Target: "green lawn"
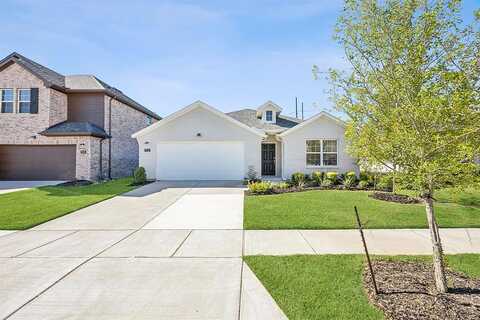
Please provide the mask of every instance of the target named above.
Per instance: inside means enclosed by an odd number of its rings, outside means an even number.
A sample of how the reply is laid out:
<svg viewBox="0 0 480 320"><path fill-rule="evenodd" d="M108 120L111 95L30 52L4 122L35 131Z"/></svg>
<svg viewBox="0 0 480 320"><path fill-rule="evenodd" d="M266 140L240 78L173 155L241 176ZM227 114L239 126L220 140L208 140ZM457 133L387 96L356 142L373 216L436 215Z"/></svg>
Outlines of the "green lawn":
<svg viewBox="0 0 480 320"><path fill-rule="evenodd" d="M357 255L337 255L303 256L248 256L244 259L273 297L289 319L299 319L303 320L318 319L353 319L357 320L372 319L383 319L383 313L369 304L362 285L363 256ZM447 256L447 263L450 268L476 277L480 277L480 255L457 255ZM393 259L406 259L410 260L417 259L430 262L430 257L397 257Z"/></svg>
<svg viewBox="0 0 480 320"><path fill-rule="evenodd" d="M355 218L353 208L356 204L366 228L427 228L424 204L407 205L377 200L368 197L368 192L356 191L323 190L321 191L309 191L276 195L250 196L245 197L244 224L245 229L342 229L355 228ZM437 202L435 206L439 225L443 227L480 227L480 194L477 190L468 195L462 194L455 195L447 190L437 195L442 202Z"/></svg>
<svg viewBox="0 0 480 320"><path fill-rule="evenodd" d="M72 212L84 207L94 204L117 195L134 189L131 178L124 178L106 182L83 186L66 187L60 186L43 187L10 193L0 195L0 230L23 230Z"/></svg>

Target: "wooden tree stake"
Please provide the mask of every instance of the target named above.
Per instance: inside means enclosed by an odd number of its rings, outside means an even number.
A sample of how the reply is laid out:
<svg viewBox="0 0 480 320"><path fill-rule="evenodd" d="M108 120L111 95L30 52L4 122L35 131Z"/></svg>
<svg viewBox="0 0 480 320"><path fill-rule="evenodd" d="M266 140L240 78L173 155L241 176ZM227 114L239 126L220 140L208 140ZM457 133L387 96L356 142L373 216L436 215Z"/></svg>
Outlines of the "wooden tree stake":
<svg viewBox="0 0 480 320"><path fill-rule="evenodd" d="M355 213L358 227L361 237L369 268L375 292L375 295L379 293L376 282L373 269L368 251L366 242L363 231L362 226L358 212L357 208L358 207L354 206Z"/></svg>

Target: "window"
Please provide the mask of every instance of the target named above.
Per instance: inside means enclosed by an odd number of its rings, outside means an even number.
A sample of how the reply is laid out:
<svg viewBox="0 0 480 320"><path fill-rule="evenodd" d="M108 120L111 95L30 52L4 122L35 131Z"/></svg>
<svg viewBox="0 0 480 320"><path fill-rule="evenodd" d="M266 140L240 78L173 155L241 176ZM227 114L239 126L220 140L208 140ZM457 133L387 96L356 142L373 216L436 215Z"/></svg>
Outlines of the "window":
<svg viewBox="0 0 480 320"><path fill-rule="evenodd" d="M307 152L306 156L307 160L307 165L310 166L320 166L321 164L321 140L307 140Z"/></svg>
<svg viewBox="0 0 480 320"><path fill-rule="evenodd" d="M267 110L269 111L266 111L265 117L266 121L270 122L273 121L273 112L271 110Z"/></svg>
<svg viewBox="0 0 480 320"><path fill-rule="evenodd" d="M149 116L147 116L147 125L149 125L153 124L153 118Z"/></svg>
<svg viewBox="0 0 480 320"><path fill-rule="evenodd" d="M31 90L29 89L20 89L18 90L19 104L19 113L30 113L31 111Z"/></svg>
<svg viewBox="0 0 480 320"><path fill-rule="evenodd" d="M322 158L323 166L336 166L337 164L337 141L335 140L323 140L322 143Z"/></svg>
<svg viewBox="0 0 480 320"><path fill-rule="evenodd" d="M14 111L14 90L12 89L2 89L1 92L1 112L4 113L13 113Z"/></svg>
<svg viewBox="0 0 480 320"><path fill-rule="evenodd" d="M338 158L337 145L337 140L306 140L306 162L307 166L336 166Z"/></svg>

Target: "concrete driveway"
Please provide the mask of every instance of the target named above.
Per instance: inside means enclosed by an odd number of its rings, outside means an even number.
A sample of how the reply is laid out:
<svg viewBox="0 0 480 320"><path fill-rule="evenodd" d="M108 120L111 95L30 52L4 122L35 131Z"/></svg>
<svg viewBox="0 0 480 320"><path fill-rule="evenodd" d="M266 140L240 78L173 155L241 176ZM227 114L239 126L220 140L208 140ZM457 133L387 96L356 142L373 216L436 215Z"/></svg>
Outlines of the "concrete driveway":
<svg viewBox="0 0 480 320"><path fill-rule="evenodd" d="M0 318L17 319L264 319L287 319L252 272L242 261L244 234L242 229L243 213L243 188L236 182L214 182L202 183L193 182L157 182L49 222L28 231L0 235Z"/></svg>
<svg viewBox="0 0 480 320"><path fill-rule="evenodd" d="M0 194L8 193L18 191L24 190L32 188L50 185L55 185L65 182L63 181L0 181Z"/></svg>

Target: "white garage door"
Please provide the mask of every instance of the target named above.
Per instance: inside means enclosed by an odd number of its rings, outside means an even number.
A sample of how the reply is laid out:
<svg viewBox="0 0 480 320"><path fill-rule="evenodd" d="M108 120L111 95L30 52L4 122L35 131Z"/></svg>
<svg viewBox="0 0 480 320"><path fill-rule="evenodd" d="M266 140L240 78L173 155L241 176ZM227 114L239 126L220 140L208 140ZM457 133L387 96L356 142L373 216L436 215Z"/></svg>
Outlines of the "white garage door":
<svg viewBox="0 0 480 320"><path fill-rule="evenodd" d="M244 177L244 146L243 142L169 142L157 144L157 163L156 174L158 180L242 180Z"/></svg>

